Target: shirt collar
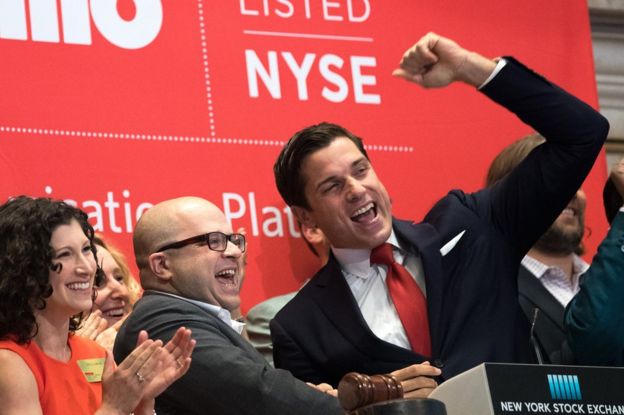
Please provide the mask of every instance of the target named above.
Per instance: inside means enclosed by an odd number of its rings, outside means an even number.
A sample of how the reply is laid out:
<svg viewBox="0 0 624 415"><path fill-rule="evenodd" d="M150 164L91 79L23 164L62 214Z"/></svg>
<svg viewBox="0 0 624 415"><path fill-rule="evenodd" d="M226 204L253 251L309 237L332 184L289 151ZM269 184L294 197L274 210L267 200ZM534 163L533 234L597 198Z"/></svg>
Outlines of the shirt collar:
<svg viewBox="0 0 624 415"><path fill-rule="evenodd" d="M365 279L369 277L371 268L370 259L372 249L360 249L338 248L332 247L332 251L341 268L346 272ZM393 228L391 234L386 242L393 246L394 250L401 249L399 244Z"/></svg>
<svg viewBox="0 0 624 415"><path fill-rule="evenodd" d="M245 324L231 319L231 313L227 310L219 306L211 304L197 300L187 298L174 294L166 292L154 290L146 290L146 292L152 292L161 294L176 298L194 304L203 309L214 315L221 320L227 325L236 331L241 334Z"/></svg>
<svg viewBox="0 0 624 415"><path fill-rule="evenodd" d="M525 255L521 262L529 271L539 279L541 279L550 269L559 268L549 266L534 258L528 255ZM586 272L589 267L589 264L585 262L582 258L575 254L573 254L573 271L572 280L573 284L576 284L579 276L585 272Z"/></svg>
<svg viewBox="0 0 624 415"><path fill-rule="evenodd" d="M520 263L527 268L530 272L538 278L541 278L545 274L549 267L540 261L526 254Z"/></svg>
<svg viewBox="0 0 624 415"><path fill-rule="evenodd" d="M582 274L586 272L590 266L587 262L586 262L579 256L575 254L573 258L573 263L574 275L578 275Z"/></svg>

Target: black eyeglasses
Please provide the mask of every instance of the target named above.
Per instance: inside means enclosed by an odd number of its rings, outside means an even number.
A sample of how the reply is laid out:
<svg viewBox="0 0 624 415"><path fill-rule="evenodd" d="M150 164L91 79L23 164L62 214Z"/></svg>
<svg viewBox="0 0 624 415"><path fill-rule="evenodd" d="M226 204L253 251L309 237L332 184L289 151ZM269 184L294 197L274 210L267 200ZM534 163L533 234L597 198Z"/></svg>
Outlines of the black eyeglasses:
<svg viewBox="0 0 624 415"><path fill-rule="evenodd" d="M228 235L221 232L209 232L209 233L196 236L168 244L155 251L158 253L170 249L178 249L196 243L206 243L210 249L214 251L223 252L226 250L228 241L231 242L239 248L241 252L245 252L246 246L246 241L245 236L239 233L233 233Z"/></svg>

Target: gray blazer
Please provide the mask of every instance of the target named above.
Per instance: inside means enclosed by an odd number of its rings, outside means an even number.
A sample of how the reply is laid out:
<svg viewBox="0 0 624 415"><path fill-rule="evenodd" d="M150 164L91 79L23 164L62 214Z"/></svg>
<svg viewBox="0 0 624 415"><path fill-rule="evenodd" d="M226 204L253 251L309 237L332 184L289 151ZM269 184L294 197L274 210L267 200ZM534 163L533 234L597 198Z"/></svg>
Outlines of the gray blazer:
<svg viewBox="0 0 624 415"><path fill-rule="evenodd" d="M273 297L262 302L251 308L246 315L246 328L250 343L255 347L258 352L262 354L267 361L273 366L273 348L269 326L269 322L275 317L276 313L282 309L297 293L293 292L284 295Z"/></svg>
<svg viewBox="0 0 624 415"><path fill-rule="evenodd" d="M178 414L242 415L271 414L342 414L337 399L319 392L293 377L288 371L272 368L260 354L234 330L210 312L190 302L161 293L148 291L136 304L133 312L122 326L116 338L114 350L115 359L118 363L134 349L139 330L147 330L151 338L168 342L180 325L191 329L193 338L197 341L189 371L156 399L156 410L159 415Z"/></svg>

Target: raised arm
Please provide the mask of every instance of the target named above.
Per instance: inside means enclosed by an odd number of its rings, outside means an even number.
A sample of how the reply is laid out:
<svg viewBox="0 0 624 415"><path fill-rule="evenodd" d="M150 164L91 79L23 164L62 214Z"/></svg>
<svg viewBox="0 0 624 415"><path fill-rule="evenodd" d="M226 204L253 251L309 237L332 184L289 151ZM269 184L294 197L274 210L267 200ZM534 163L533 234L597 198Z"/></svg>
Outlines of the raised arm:
<svg viewBox="0 0 624 415"><path fill-rule="evenodd" d="M556 86L510 57L504 58L505 66L496 68L495 62L473 52L468 51L450 40L430 32L406 52L395 75L425 87L442 87L456 81L461 81L473 86L480 86L483 93L518 116L521 120L532 127L546 138L547 142L537 148L504 180L480 195L466 196L465 203L475 210L479 216L488 220L509 240L520 259L550 225L571 199L589 172L608 134L608 122L594 109Z"/></svg>
<svg viewBox="0 0 624 415"><path fill-rule="evenodd" d="M573 197L589 173L601 149L609 129L607 120L591 107L558 87L511 58L506 58L507 64L481 91L495 101L514 113L524 122L532 127L545 138L546 142L533 150L516 169L492 188L489 205L479 207L491 216L494 224L512 245L519 257L523 256L539 237L544 233Z"/></svg>

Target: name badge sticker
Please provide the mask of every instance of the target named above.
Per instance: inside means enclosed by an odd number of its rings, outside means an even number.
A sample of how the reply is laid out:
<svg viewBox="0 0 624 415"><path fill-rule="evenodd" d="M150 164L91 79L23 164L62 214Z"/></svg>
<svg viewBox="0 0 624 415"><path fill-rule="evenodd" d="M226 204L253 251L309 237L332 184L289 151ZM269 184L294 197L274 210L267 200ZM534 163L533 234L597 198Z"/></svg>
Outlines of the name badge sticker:
<svg viewBox="0 0 624 415"><path fill-rule="evenodd" d="M105 358L95 358L89 359L78 360L77 363L89 383L101 382L104 368Z"/></svg>

